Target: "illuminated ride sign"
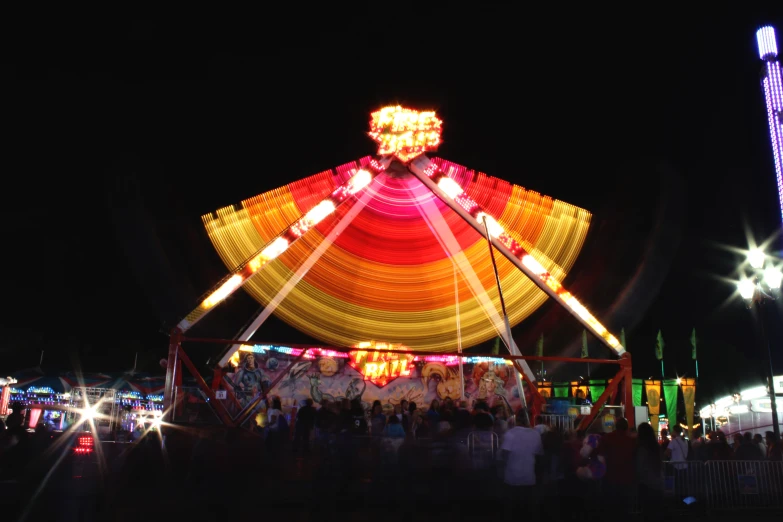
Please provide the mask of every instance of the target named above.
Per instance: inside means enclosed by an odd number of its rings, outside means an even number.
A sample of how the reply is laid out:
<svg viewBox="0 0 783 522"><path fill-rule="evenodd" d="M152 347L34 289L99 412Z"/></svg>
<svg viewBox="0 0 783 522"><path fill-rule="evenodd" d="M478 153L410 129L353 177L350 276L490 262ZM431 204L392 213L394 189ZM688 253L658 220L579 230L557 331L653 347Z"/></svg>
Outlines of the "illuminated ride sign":
<svg viewBox="0 0 783 522"><path fill-rule="evenodd" d="M350 366L363 375L364 379L369 381L381 388L398 377L410 377L412 365L415 358L413 355L396 353L385 353L381 350L406 350L405 346L386 343L370 343L360 343L356 348L370 348L382 351L368 351L360 349L350 351Z"/></svg>
<svg viewBox="0 0 783 522"><path fill-rule="evenodd" d="M421 112L399 106L389 106L372 113L369 135L379 144L378 155L394 155L405 164L425 152L436 149L441 141L440 137L442 121L437 118L434 111L425 111Z"/></svg>

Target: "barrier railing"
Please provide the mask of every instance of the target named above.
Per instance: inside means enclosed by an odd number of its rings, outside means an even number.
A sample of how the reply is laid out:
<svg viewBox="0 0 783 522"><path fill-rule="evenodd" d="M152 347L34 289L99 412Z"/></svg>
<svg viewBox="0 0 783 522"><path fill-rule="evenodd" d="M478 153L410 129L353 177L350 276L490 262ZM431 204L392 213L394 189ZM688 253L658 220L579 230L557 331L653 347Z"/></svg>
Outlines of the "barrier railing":
<svg viewBox="0 0 783 522"><path fill-rule="evenodd" d="M783 508L783 462L767 461L709 461L705 465L708 505L710 509L778 509Z"/></svg>
<svg viewBox="0 0 783 522"><path fill-rule="evenodd" d="M552 429L559 431L560 433L564 433L573 431L575 427L575 422L578 417L576 415L546 414L541 414L536 418L542 423Z"/></svg>
<svg viewBox="0 0 783 522"><path fill-rule="evenodd" d="M662 503L659 507L661 514L691 514L738 510L770 510L783 511L783 462L734 460L730 461L698 461L664 462L661 477ZM441 466L451 466L456 470L462 470L467 477L474 476L476 471L487 470L495 465L499 444L497 435L490 431L472 431L463 438L439 439L416 439L415 444L418 458L429 459L423 468L429 468L433 461L441 461ZM325 451L334 451L335 445L334 439L316 437L316 441ZM354 447L370 447L374 437L365 436L353 438L359 442ZM604 493L599 482L584 482L585 487L595 486L594 493L599 499ZM631 498L627 505L640 514L642 507L639 498ZM394 454L404 442L399 439L394 442ZM371 459L357 459L367 466L372 467ZM379 439L380 446L387 451L392 448L385 447L385 439ZM602 506L596 509L606 509Z"/></svg>
<svg viewBox="0 0 783 522"><path fill-rule="evenodd" d="M691 513L739 510L783 510L783 462L763 461L688 461L686 462L664 462L662 481L663 502L659 507L661 514ZM642 499L635 498L630 502L634 512L638 514L643 511Z"/></svg>
<svg viewBox="0 0 783 522"><path fill-rule="evenodd" d="M687 462L664 462L663 491L665 497L676 499L677 502L690 498L697 501L702 501L706 500L706 492L704 487L707 475L704 462L689 461Z"/></svg>

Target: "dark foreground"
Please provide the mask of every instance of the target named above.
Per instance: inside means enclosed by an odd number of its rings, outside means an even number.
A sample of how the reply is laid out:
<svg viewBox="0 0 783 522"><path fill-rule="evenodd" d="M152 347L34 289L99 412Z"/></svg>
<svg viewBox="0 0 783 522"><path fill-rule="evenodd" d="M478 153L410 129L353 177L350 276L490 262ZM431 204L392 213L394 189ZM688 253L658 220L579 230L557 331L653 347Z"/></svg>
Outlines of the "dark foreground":
<svg viewBox="0 0 783 522"><path fill-rule="evenodd" d="M91 521L210 520L247 520L283 516L289 521L316 520L430 521L435 517L447 520L604 520L617 518L621 502L603 495L596 485L588 483L562 484L536 490L532 499L523 501L505 487L494 469L480 470L454 464L455 460L447 453L423 444L405 451L391 463L376 452L369 441L357 441L351 454L329 451L304 455L292 452L290 445L270 454L259 437L248 433L193 430L169 435L164 449L156 435L137 445L104 444L104 458L79 459L69 454L56 466L57 455L36 459L39 465L29 465L17 480L3 481L0 506L3 520ZM749 512L707 512L702 502L687 506L676 499L667 499L655 513L636 513L628 519L664 520L668 518L726 520L748 517ZM761 519L776 519L781 513L761 512Z"/></svg>

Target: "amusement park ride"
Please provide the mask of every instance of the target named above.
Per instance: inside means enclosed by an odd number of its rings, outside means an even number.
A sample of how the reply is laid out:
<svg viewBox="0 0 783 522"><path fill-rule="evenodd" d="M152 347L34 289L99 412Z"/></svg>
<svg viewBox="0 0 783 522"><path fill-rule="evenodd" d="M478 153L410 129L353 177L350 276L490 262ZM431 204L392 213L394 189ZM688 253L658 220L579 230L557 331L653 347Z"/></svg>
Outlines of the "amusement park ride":
<svg viewBox="0 0 783 522"><path fill-rule="evenodd" d="M520 391L525 380L536 410L544 402L536 387L536 379L526 361L554 361L619 365L619 370L579 426L588 426L604 406L620 396L627 405L625 415L633 425L631 358L622 345L561 282L582 246L590 216L587 211L440 159L425 156L441 143L441 122L435 114L390 105L372 114L369 136L378 143L378 154L310 177L203 217L207 233L227 266L234 267L170 333L164 406L170 423L181 400L177 395L185 365L223 424L238 427L248 420L263 399L263 392L233 416L218 397L238 403L225 379L225 368L272 313L302 331L328 344L348 357L348 349L367 345L367 339L387 339L398 344L362 348L368 362L380 352L408 357L454 357L462 361L462 349L500 336L508 350L508 355L492 355L513 366ZM523 356L511 335L511 328L539 307L549 295L617 356L617 360ZM259 313L232 340L186 337L188 331L241 287L263 304ZM185 341L227 345L209 387L181 346ZM323 348L303 347L296 352L296 360L318 354ZM393 358L394 372L405 371L403 359ZM373 365L365 380L377 378L378 367ZM283 373L266 387L271 390L282 377ZM394 350L394 346L409 346L414 349Z"/></svg>

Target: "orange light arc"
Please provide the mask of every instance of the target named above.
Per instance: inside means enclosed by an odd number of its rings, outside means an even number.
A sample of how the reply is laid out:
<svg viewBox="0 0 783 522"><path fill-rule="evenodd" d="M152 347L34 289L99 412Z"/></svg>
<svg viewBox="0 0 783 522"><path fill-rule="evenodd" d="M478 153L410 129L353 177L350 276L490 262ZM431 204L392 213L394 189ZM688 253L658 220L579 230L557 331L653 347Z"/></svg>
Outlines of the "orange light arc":
<svg viewBox="0 0 783 522"><path fill-rule="evenodd" d="M275 309L275 314L293 327L329 345L349 347L369 338L387 339L422 351L453 351L456 345L457 309L462 345L465 349L499 335L463 277L458 278L458 296L454 290L454 264L422 217L421 204L435 205L457 240L472 270L498 311L501 307L485 239L414 177L392 176L382 172L374 179L372 199ZM590 212L575 206L436 157L432 160L503 226L510 236L537 258L557 280L562 281L581 250L590 224ZM226 266L232 269L275 238L283 228L301 218L342 183L370 162L369 156L354 162L311 176L202 217L208 236ZM266 306L351 207L347 204L322 220L241 287ZM511 325L517 325L546 301L547 295L503 256L496 258Z"/></svg>

